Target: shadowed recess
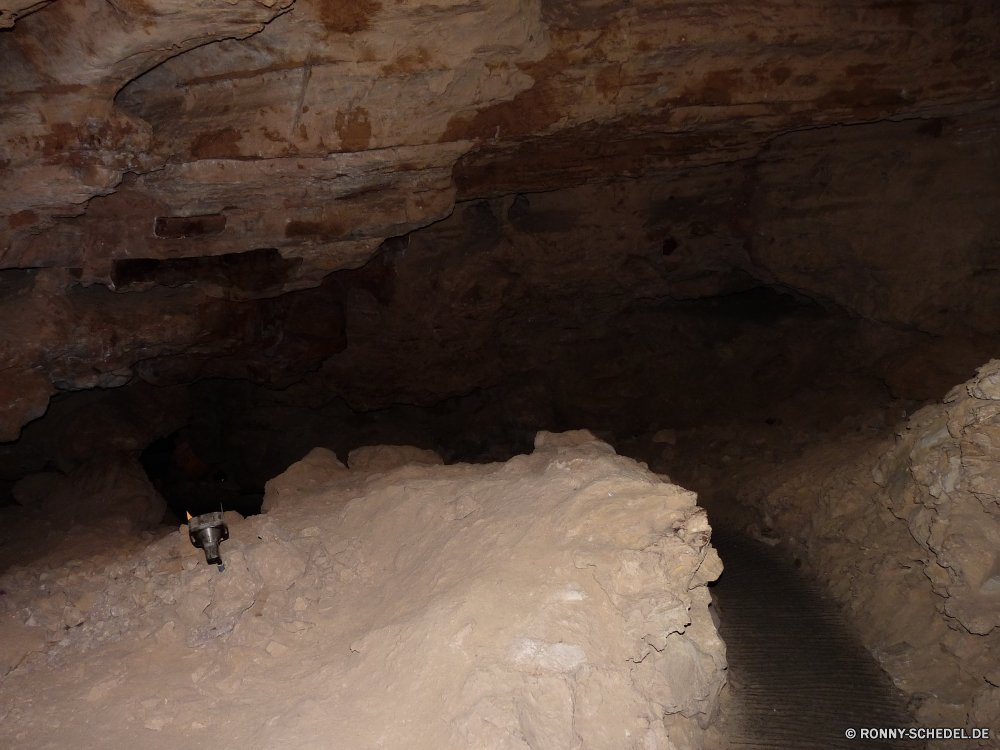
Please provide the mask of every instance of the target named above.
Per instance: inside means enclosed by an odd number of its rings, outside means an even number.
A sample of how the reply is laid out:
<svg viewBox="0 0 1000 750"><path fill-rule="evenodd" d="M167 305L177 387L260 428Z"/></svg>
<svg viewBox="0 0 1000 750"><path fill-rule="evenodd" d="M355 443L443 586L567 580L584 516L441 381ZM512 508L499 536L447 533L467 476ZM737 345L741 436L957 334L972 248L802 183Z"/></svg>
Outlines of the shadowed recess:
<svg viewBox="0 0 1000 750"><path fill-rule="evenodd" d="M279 289L301 263L300 259L284 259L276 249L270 248L240 253L230 253L225 255L167 259L123 259L114 262L112 277L116 291L131 291L140 287L156 286L175 287L196 283L211 284L234 289L249 293L260 293L272 288Z"/></svg>
<svg viewBox="0 0 1000 750"><path fill-rule="evenodd" d="M197 237L218 234L225 229L227 222L226 215L207 215L205 216L175 217L157 217L154 222L154 235L159 238L170 239Z"/></svg>

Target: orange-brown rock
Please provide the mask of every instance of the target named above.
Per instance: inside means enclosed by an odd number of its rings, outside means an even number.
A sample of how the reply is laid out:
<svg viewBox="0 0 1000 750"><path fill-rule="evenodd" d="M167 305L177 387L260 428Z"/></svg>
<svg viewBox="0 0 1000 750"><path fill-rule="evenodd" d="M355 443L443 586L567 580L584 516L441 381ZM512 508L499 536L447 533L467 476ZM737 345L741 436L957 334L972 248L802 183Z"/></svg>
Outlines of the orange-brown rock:
<svg viewBox="0 0 1000 750"><path fill-rule="evenodd" d="M0 416L7 439L44 407L45 378L59 390L121 385L134 377L165 384L223 375L286 384L315 369L352 338L338 322L343 304L355 315L355 347L384 347L361 364L391 361L381 387L356 368L337 381L336 392L380 389L353 402L384 403L398 393L392 370L407 374L406 390L439 399L497 379L503 367L486 326L463 332L457 324L530 298L593 294L590 325L599 328L638 299L690 300L766 285L890 326L906 340L864 349L883 358L881 374L896 385L919 381L921 350L910 332L992 340L997 304L989 258L998 193L996 153L1000 15L991 0L938 4L813 0L803 3L500 1L470 6L305 0L129 0L62 0L32 5L7 1L0 12L0 165L0 268L12 269L0 295L7 323L0 351L0 370L32 381ZM393 304L380 344L359 340L382 324L362 292L321 285L330 272L361 267L390 239L410 235L416 249L440 238L438 223L463 202L487 198L508 211L517 242L453 290L465 312L442 319L434 288ZM475 363L464 378L426 358L405 359L415 340L461 340L461 357ZM627 179L637 186L597 231L564 203L606 199ZM503 334L524 342L538 316L522 304ZM572 252L546 270L545 249L561 235L560 254L601 237L590 252ZM948 372L934 385L898 386L928 394L969 373ZM516 194L553 208L520 215ZM473 244L492 249L485 224Z"/></svg>

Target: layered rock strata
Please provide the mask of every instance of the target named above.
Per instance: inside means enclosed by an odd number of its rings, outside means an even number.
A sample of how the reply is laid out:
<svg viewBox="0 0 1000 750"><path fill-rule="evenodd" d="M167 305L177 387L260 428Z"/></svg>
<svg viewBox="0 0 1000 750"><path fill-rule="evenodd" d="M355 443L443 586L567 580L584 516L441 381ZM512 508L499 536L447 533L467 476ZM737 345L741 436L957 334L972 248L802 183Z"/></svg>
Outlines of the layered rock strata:
<svg viewBox="0 0 1000 750"><path fill-rule="evenodd" d="M923 338L887 349L894 387L911 390L926 382L933 345L966 360L992 341L996 307L990 252L995 243L997 54L999 13L989 0L924 5L869 2L787 4L511 2L451 6L369 2L126 3L62 2L0 5L0 129L0 256L2 304L16 311L0 345L0 440L13 439L58 390L119 385L136 376L162 385L217 375L289 383L336 353L343 342L337 306L365 307L360 325L375 323L371 303L328 290L315 311L288 294L317 286L334 270L363 266L379 249L450 215L471 213L467 252L494 252L486 237L511 209L520 235L515 252L484 271L490 288L454 301L475 315L496 312L497 293L516 308L519 278L534 296L593 293L623 309L639 299L691 299L761 284L774 285ZM606 265L585 259L575 271L614 284L563 290L556 276L525 269L522 258L543 259L561 231L566 251L581 242L609 250ZM308 356L260 357L291 337L307 338ZM364 401L385 403L400 385L389 382ZM422 387L440 397L469 391L468 382L437 389ZM608 185L634 180L648 202ZM608 309L590 310L592 328L610 321ZM301 323L301 315L329 321L322 331ZM514 337L534 336L527 313ZM467 352L490 346L469 335ZM436 341L437 329L420 329L419 337ZM478 201L492 200L493 220Z"/></svg>

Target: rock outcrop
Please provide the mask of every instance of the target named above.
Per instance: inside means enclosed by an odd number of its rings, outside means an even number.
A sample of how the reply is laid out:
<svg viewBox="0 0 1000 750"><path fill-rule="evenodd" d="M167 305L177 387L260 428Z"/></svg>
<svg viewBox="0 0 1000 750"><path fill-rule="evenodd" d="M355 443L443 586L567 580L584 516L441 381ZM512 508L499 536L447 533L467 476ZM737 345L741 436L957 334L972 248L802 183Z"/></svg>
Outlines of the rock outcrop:
<svg viewBox="0 0 1000 750"><path fill-rule="evenodd" d="M166 503L151 483L133 453L119 451L104 453L79 463L66 475L54 472L32 473L15 484L12 492L15 502L0 509L0 567L40 560L52 565L60 565L101 548L126 550L135 545L139 532L149 533L157 528L167 509Z"/></svg>
<svg viewBox="0 0 1000 750"><path fill-rule="evenodd" d="M225 573L208 566L182 530L118 553L101 545L49 566L28 561L0 576L3 640L0 697L7 713L0 727L3 745L13 749L59 743L69 730L77 741L113 749L135 745L137 731L145 748L175 747L211 736L218 748L325 748L334 736L346 747L467 748L693 749L702 747L725 679L725 650L712 622L707 586L723 569L709 542L710 528L692 493L667 483L583 432L538 435L536 451L503 464L442 466L420 461L378 471L347 469L319 450L274 482L301 488L265 514L244 519L227 513L232 537L222 545Z"/></svg>
<svg viewBox="0 0 1000 750"><path fill-rule="evenodd" d="M492 350L495 360L465 374L475 388L501 369L491 331L461 331L462 326L503 306L526 311L506 323L516 341L535 336L530 300L593 297L598 309L550 310L550 315L583 317L597 331L638 301L696 299L768 285L885 325L913 336L876 348L897 391L926 390L969 373L932 373L935 336L957 336L949 346L962 361L973 361L996 336L997 301L990 262L996 204L997 9L989 0L943 5L814 2L801 6L720 3L500 2L468 6L318 0L104 3L99 0L0 5L0 159L0 311L9 323L0 338L0 440L13 440L56 391L114 387L138 378L157 385L233 376L285 387L343 350L352 327L358 336L379 327L379 311L361 288L388 305L387 281L406 248L444 241L486 261L482 284L451 282L394 310L424 342L461 337L466 356ZM453 372L382 351L413 378L412 388L440 399L469 392L469 383L450 382ZM446 297L465 311L427 326L426 301ZM399 386L388 369L380 394L350 393L356 403L390 403ZM330 273L359 268L374 257L383 258L361 284L330 281ZM331 369L355 368L341 392L375 385L351 355ZM510 252L494 252L508 216L517 236ZM452 224L422 236L422 229L453 214L463 217L464 230ZM420 268L426 282L448 269Z"/></svg>
<svg viewBox="0 0 1000 750"><path fill-rule="evenodd" d="M920 724L991 727L1000 722L1000 676L997 672L995 654L1000 642L997 551L1000 547L1000 483L995 445L999 443L1000 361L995 360L980 368L977 376L952 390L942 403L924 407L898 428L895 445L856 438L811 447L803 457L753 482L743 491L743 499L760 509L791 551L807 562L852 613L867 643L899 687L914 695Z"/></svg>

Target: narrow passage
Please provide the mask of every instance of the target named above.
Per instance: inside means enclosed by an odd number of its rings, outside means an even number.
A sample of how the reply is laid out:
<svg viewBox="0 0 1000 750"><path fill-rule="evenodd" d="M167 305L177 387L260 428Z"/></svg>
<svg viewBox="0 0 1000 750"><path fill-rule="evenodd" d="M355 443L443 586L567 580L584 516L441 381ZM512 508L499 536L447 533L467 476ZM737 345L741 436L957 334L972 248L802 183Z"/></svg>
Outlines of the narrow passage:
<svg viewBox="0 0 1000 750"><path fill-rule="evenodd" d="M914 726L906 707L906 699L860 642L833 601L823 595L773 549L747 537L717 527L712 540L724 562L725 571L712 590L721 621L721 634L726 644L731 684L723 704L721 748L744 748L756 750L875 750L914 750L925 747L925 743L909 739L874 740L862 738L862 729ZM849 728L858 732L854 740L847 737Z"/></svg>

